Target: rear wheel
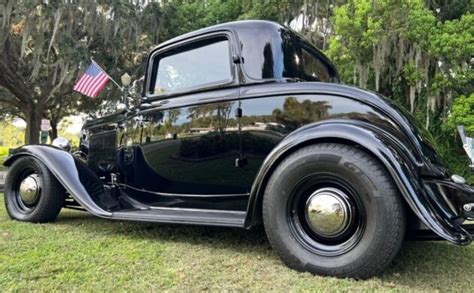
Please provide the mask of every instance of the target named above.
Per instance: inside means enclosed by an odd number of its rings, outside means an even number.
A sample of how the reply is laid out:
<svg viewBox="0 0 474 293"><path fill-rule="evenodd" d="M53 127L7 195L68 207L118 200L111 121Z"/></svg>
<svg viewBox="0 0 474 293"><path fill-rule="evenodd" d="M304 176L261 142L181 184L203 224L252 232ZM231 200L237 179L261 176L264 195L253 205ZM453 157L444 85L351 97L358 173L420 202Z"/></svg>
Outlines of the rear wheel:
<svg viewBox="0 0 474 293"><path fill-rule="evenodd" d="M263 219L266 232L270 242L287 265L298 270L318 274L342 277L367 278L379 273L391 262L398 252L403 241L405 230L405 217L403 203L391 177L379 162L363 151L354 147L341 144L323 143L302 148L285 159L273 173L268 183L263 202Z"/></svg>
<svg viewBox="0 0 474 293"><path fill-rule="evenodd" d="M43 223L55 220L61 209L64 203L65 195L65 190L48 169L45 165L33 157L25 156L16 160L9 168L5 182L5 190L4 194L6 210L11 218L22 221Z"/></svg>

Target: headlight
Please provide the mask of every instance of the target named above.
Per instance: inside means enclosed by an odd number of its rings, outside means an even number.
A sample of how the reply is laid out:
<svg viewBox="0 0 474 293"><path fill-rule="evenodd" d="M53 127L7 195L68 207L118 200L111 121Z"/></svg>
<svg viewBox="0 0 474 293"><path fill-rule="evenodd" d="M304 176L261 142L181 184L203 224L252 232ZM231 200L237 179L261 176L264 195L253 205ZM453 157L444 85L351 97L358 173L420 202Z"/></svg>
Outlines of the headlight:
<svg viewBox="0 0 474 293"><path fill-rule="evenodd" d="M62 149L69 152L71 150L71 146L69 142L66 138L60 137L58 137L53 140L52 145Z"/></svg>

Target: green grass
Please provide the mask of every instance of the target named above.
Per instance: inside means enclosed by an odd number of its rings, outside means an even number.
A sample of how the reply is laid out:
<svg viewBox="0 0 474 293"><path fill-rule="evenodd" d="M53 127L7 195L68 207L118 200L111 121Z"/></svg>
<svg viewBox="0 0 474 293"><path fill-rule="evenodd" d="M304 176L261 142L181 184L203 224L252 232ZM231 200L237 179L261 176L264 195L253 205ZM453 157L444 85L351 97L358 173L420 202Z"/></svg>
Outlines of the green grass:
<svg viewBox="0 0 474 293"><path fill-rule="evenodd" d="M377 290L416 291L450 290L468 292L474 287L474 246L459 247L441 242L407 242L395 262L383 275L364 281L314 276L307 273L299 273L284 266L269 245L262 230L247 231L235 229L197 227L114 221L100 219L83 212L63 210L55 224L30 224L9 220L0 199L0 292L35 290L45 291L56 290L78 291L107 290L157 291L162 289L174 291L229 290L256 291L299 291L303 290L328 291L370 291Z"/></svg>

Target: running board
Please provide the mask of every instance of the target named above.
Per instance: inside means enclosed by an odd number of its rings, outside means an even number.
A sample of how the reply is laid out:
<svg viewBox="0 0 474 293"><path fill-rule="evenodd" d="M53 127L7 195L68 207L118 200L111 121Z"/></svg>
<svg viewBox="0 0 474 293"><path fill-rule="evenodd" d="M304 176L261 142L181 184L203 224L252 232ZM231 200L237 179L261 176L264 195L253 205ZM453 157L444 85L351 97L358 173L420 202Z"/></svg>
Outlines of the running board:
<svg viewBox="0 0 474 293"><path fill-rule="evenodd" d="M242 211L205 210L195 209L154 207L149 209L143 210L138 209L113 212L111 218L112 219L151 222L184 224L196 225L215 226L238 227L243 228L246 216L246 212Z"/></svg>

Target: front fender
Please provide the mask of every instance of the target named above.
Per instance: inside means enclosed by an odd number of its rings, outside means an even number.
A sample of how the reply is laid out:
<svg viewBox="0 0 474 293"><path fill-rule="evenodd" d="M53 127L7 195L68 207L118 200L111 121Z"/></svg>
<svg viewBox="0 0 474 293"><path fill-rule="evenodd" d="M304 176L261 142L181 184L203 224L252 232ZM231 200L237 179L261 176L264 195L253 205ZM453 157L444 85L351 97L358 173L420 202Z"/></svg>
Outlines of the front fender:
<svg viewBox="0 0 474 293"><path fill-rule="evenodd" d="M112 214L98 206L91 196L90 192L101 192L97 185L102 183L84 164L75 159L73 155L67 152L48 145L27 145L15 150L14 154L9 157L4 163L5 166L9 166L17 159L24 156L31 156L42 162L51 172L75 200L80 204L88 211L93 214L102 217L110 217Z"/></svg>
<svg viewBox="0 0 474 293"><path fill-rule="evenodd" d="M251 190L245 227L249 228L253 225L262 202L265 186L270 177L272 172L281 161L296 149L309 144L321 142L338 142L358 145L378 159L386 168L392 177L404 199L422 222L438 235L451 242L458 244L469 244L472 236L455 220L459 217L454 211L450 210L447 203L434 200L425 189L419 174L419 170L422 166L403 145L396 137L383 130L365 122L341 120L332 120L310 124L297 130L286 137L267 157L259 171Z"/></svg>

